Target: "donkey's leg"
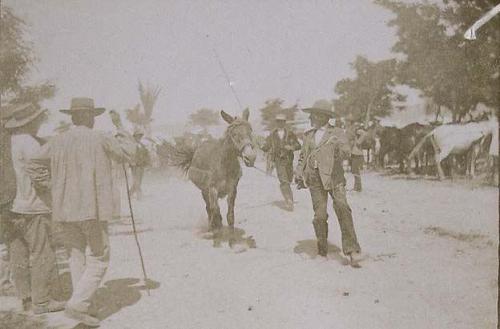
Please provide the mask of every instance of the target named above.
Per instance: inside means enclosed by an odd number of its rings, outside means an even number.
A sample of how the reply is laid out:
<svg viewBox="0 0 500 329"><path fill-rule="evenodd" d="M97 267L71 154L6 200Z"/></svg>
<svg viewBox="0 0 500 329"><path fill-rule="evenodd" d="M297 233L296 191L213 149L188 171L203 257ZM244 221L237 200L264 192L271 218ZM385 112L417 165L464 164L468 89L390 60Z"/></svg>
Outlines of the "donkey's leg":
<svg viewBox="0 0 500 329"><path fill-rule="evenodd" d="M210 209L212 216L210 225L212 230L217 230L221 228L222 226L222 217L220 213L220 210L218 202L218 192L216 188L214 187L210 187L209 189L209 193Z"/></svg>
<svg viewBox="0 0 500 329"><path fill-rule="evenodd" d="M229 245L231 248L235 244L236 236L235 238L234 221L235 221L234 214L235 201L237 193L237 186L238 182L234 183L229 189L229 191L227 197L227 207L228 205L227 214L227 221L229 229Z"/></svg>
<svg viewBox="0 0 500 329"><path fill-rule="evenodd" d="M208 220L209 230L211 230L212 217L210 204L209 191L207 190L202 190L202 195L206 205L206 211L208 216Z"/></svg>
<svg viewBox="0 0 500 329"><path fill-rule="evenodd" d="M232 187L231 185L227 198L227 203L228 207L227 212L227 222L230 229L234 230L234 213L235 201L237 193L237 181Z"/></svg>

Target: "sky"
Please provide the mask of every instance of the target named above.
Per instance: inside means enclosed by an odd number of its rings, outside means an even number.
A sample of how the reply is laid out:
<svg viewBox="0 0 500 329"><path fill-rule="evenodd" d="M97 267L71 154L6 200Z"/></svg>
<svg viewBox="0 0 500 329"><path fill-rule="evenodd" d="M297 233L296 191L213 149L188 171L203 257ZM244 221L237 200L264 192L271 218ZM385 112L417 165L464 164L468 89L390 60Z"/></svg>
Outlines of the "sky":
<svg viewBox="0 0 500 329"><path fill-rule="evenodd" d="M251 116L258 117L258 110L267 99L278 98L285 100L285 105L310 106L316 99L333 99L335 83L339 80L354 75L349 65L357 55L363 55L374 61L394 57L389 50L395 41L395 31L385 25L393 14L367 0L319 0L315 1L295 0L231 0L170 1L154 0L46 0L42 1L22 0L3 0L4 4L10 7L29 24L28 31L39 60L31 76L32 82L52 80L58 89L55 98L43 104L52 111L68 107L72 97L85 96L94 98L96 105L120 111L139 103L138 80L160 86L162 90L153 115L155 124L165 124L185 121L190 113L202 107L224 110L238 115L240 109L216 56L218 55L243 106L251 108ZM416 97L410 97L409 102L416 102Z"/></svg>

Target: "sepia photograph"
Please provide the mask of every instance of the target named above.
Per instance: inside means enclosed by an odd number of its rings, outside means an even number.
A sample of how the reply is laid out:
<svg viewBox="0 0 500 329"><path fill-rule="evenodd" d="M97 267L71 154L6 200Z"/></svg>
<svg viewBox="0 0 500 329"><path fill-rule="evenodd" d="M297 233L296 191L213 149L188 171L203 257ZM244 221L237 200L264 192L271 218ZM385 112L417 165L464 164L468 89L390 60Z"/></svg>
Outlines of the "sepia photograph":
<svg viewBox="0 0 500 329"><path fill-rule="evenodd" d="M0 329L437 329L499 329L500 233L499 216L500 0L0 0Z"/></svg>

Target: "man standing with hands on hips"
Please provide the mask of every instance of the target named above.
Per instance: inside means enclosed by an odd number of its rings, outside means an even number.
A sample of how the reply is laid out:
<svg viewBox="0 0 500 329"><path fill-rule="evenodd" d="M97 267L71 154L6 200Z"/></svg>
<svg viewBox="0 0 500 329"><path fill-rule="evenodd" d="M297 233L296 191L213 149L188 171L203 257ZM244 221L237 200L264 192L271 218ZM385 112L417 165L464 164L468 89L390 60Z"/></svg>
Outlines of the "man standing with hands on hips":
<svg viewBox="0 0 500 329"><path fill-rule="evenodd" d="M333 198L333 207L337 217L341 231L343 253L349 257L351 266L360 267L359 262L361 258L360 249L353 224L352 211L347 201L345 187L346 182L342 164L344 159L350 155L350 147L347 137L341 128L331 126L328 122L334 115L331 103L325 100L319 100L310 108L303 109L303 111L310 114L309 119L313 128L305 133L304 140L295 174L295 179L299 188L309 188L313 205L314 215L313 224L316 236L319 255L326 257L328 250L328 219L327 208L328 194Z"/></svg>

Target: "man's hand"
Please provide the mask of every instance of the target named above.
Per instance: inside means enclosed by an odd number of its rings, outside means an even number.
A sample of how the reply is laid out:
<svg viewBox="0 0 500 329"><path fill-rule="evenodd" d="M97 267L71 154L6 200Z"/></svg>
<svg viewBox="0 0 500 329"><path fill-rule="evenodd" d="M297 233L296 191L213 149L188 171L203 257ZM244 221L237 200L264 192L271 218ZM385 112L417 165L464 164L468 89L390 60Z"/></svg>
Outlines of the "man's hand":
<svg viewBox="0 0 500 329"><path fill-rule="evenodd" d="M297 189L303 189L307 188L304 181L303 177L295 177L295 182L297 186Z"/></svg>
<svg viewBox="0 0 500 329"><path fill-rule="evenodd" d="M294 181L297 185L297 189L301 189L306 188L305 182L304 181L303 174L301 170L296 169L294 173Z"/></svg>

